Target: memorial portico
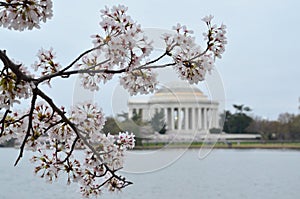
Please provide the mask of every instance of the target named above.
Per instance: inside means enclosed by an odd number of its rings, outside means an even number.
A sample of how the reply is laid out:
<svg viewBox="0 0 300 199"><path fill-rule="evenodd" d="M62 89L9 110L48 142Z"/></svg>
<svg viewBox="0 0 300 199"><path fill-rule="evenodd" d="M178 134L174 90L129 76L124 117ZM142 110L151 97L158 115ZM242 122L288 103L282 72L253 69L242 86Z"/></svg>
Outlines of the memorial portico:
<svg viewBox="0 0 300 199"><path fill-rule="evenodd" d="M130 119L133 115L133 113L140 114L143 121L151 121L155 113L162 110L164 114L167 131L167 133L178 132L186 133L202 132L200 131L207 132L211 128L219 128L218 102L209 100L197 87L188 84L184 82L172 82L167 84L160 89L152 96L148 99L140 99L132 98L128 101L129 113Z"/></svg>

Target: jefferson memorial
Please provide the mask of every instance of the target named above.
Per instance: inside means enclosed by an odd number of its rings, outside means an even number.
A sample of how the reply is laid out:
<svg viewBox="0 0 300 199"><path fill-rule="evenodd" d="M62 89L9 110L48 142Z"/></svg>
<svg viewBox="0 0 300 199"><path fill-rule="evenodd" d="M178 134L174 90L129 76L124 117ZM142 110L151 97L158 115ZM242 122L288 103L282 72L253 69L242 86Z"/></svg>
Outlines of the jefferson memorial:
<svg viewBox="0 0 300 199"><path fill-rule="evenodd" d="M186 133L186 134L198 132L204 133L208 133L210 128L219 128L219 123L218 102L210 100L200 89L187 83L182 81L181 82L175 81L177 82L171 82L164 85L153 95L149 99L137 98L130 98L128 101L128 106L129 110L128 115L130 119L134 114L140 114L142 121L151 121L155 113L158 112L163 111L167 132L167 134L172 133Z"/></svg>

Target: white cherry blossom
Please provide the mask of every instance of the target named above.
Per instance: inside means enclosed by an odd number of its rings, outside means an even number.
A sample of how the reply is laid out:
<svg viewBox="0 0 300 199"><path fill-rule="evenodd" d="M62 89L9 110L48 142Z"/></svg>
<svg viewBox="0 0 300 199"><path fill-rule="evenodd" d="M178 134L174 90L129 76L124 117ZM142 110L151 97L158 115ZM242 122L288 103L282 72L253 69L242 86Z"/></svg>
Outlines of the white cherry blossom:
<svg viewBox="0 0 300 199"><path fill-rule="evenodd" d="M100 139L101 139L101 134L99 133L103 127L104 124L106 120L105 119L101 109L96 105L88 102L86 103L80 103L72 107L71 113L70 116L70 120L77 124L77 128L87 136L91 141L96 142Z"/></svg>
<svg viewBox="0 0 300 199"><path fill-rule="evenodd" d="M120 84L126 89L127 89L130 94L131 95L144 94L153 93L156 88L157 83L158 83L156 78L157 76L157 74L153 72L149 69L147 70L138 70L126 73L124 76L120 77Z"/></svg>
<svg viewBox="0 0 300 199"><path fill-rule="evenodd" d="M46 22L46 20L52 18L52 0L6 0L0 4L0 25L6 28L11 29L22 31L26 29L40 28L40 21Z"/></svg>
<svg viewBox="0 0 300 199"><path fill-rule="evenodd" d="M46 75L47 75L58 72L61 68L61 66L57 61L56 63L54 59L56 58L55 52L53 52L53 48L51 48L48 50L46 50L42 48L42 49L39 50L37 54L38 60L37 62L36 60L32 66L32 69L33 67L35 71L41 70L41 76Z"/></svg>

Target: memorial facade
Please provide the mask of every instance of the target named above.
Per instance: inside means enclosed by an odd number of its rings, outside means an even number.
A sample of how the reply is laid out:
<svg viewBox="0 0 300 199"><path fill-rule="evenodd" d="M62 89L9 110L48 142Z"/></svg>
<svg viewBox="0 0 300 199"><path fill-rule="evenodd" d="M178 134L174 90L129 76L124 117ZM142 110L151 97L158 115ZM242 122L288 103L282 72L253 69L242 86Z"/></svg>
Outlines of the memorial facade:
<svg viewBox="0 0 300 199"><path fill-rule="evenodd" d="M165 123L167 129L167 133L174 133L178 132L183 133L191 133L200 132L207 133L212 128L219 128L219 123L218 102L210 100L200 89L185 82L170 82L161 87L154 95L147 99L135 98L129 99L128 104L129 111L128 112L130 119L135 113L140 115L143 121L151 121L157 111L158 112L163 111Z"/></svg>

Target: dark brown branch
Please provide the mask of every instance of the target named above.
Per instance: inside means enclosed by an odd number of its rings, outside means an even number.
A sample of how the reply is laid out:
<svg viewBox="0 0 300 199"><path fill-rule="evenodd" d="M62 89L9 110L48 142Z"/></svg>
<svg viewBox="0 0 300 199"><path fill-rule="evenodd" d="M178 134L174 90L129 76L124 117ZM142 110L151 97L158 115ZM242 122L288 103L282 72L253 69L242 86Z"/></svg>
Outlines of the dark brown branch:
<svg viewBox="0 0 300 199"><path fill-rule="evenodd" d="M163 68L176 65L178 63L173 62L173 63L159 65L147 66L148 67L137 68L137 70L144 69L152 69L159 68Z"/></svg>
<svg viewBox="0 0 300 199"><path fill-rule="evenodd" d="M162 55L155 59L146 63L140 67L146 66L149 65L150 65L160 60L167 55L169 55L169 51L166 51L166 52L162 54Z"/></svg>
<svg viewBox="0 0 300 199"><path fill-rule="evenodd" d="M0 4L0 6L8 7L10 7L8 6L13 7L21 5L26 5L26 2L11 3L9 3L1 1Z"/></svg>
<svg viewBox="0 0 300 199"><path fill-rule="evenodd" d="M190 61L192 61L206 54L210 48L211 46L210 42L212 41L211 38L212 38L211 36L212 34L210 25L208 23L208 30L209 28L207 38L208 40L206 44L207 46L205 50L200 54L199 55L194 57L189 60Z"/></svg>
<svg viewBox="0 0 300 199"><path fill-rule="evenodd" d="M34 91L36 90L33 91L33 96L31 102L31 106L28 118L28 126L25 137L23 140L22 145L20 147L20 152L18 157L14 165L15 166L16 166L21 158L22 158L23 154L23 153L25 146L27 140L30 135L30 131L32 130L32 126L33 112L34 110L37 97L37 96Z"/></svg>
<svg viewBox="0 0 300 199"><path fill-rule="evenodd" d="M81 74L85 73L94 74L99 73L114 74L118 74L123 73L128 71L132 64L132 57L130 60L128 67L117 70L106 69L96 70L92 70L92 69L109 61L110 60L106 60L97 64L86 69L76 70L66 71L69 69L81 58L88 53L101 47L101 46L94 48L87 51L83 53L68 66L59 72L44 76L38 79L37 82L38 84L44 81L50 80L51 79L55 77L68 77L75 74ZM169 66L175 65L175 63L167 64L164 65L148 66L160 60L167 55L169 55L169 54L168 50L166 52L157 58L142 65L132 70L148 69L153 68L161 68Z"/></svg>
<svg viewBox="0 0 300 199"><path fill-rule="evenodd" d="M44 133L45 133L52 128L59 124L63 122L64 121L60 120L50 125L46 128L44 129Z"/></svg>
<svg viewBox="0 0 300 199"><path fill-rule="evenodd" d="M75 148L75 146L78 140L79 140L79 136L76 136L76 137L72 144L71 148L69 152L67 152L67 155L64 160L58 162L58 164L61 164L65 162L69 159L73 152Z"/></svg>
<svg viewBox="0 0 300 199"><path fill-rule="evenodd" d="M106 44L101 44L103 45L100 45L91 49L87 50L81 54L70 64L62 70L59 72L63 72L69 69L76 63L84 56L89 53L95 50L99 49Z"/></svg>
<svg viewBox="0 0 300 199"><path fill-rule="evenodd" d="M12 72L16 75L18 80L31 81L35 80L31 77L26 75L20 71L20 66L22 65L18 65L12 62L7 56L5 51L0 50L0 60L3 62L4 66L12 70Z"/></svg>
<svg viewBox="0 0 300 199"><path fill-rule="evenodd" d="M2 2L1 0L0 5L1 6L7 7L11 6L12 7L18 5L23 5L18 3L11 4L13 3Z"/></svg>
<svg viewBox="0 0 300 199"><path fill-rule="evenodd" d="M88 69L87 67L87 70L91 70L97 67L98 66L102 65L108 62L109 61L111 60L109 59L106 60L101 62L89 67Z"/></svg>
<svg viewBox="0 0 300 199"><path fill-rule="evenodd" d="M128 69L126 68L122 68L124 69L116 70L105 69L99 70L86 70L88 69L77 70L69 71L62 74L62 75L67 76L73 75L76 74L81 74L85 73L94 74L100 73L111 74L120 74L126 72L127 72ZM140 70L145 69L149 69L162 68L170 66L173 66L177 64L174 62L172 63L159 65L145 66L143 65L133 69L132 71Z"/></svg>
<svg viewBox="0 0 300 199"><path fill-rule="evenodd" d="M68 74L65 74L65 70L66 71L76 64L82 57L91 52L100 48L104 45L106 44L101 44L103 45L100 45L94 48L87 50L81 54L70 64L63 69L55 73L43 76L37 80L37 82L38 84L47 80L49 80L55 77L62 76L68 76Z"/></svg>
<svg viewBox="0 0 300 199"><path fill-rule="evenodd" d="M118 170L114 171L110 169L109 168L105 163L104 165L106 170L105 173L105 175L108 171L111 175L113 176L111 176L105 181L101 184L96 187L95 189L98 189L102 187L112 179L115 178L120 181L122 182L122 187L116 187L114 188L120 189L124 188L134 183L131 183L133 182L127 181L126 182L125 178L122 178L122 177L115 174L115 172ZM101 177L103 177L102 175Z"/></svg>
<svg viewBox="0 0 300 199"><path fill-rule="evenodd" d="M99 185L95 188L93 189L98 189L102 187L107 183L114 177L112 176L110 177L105 181L101 184Z"/></svg>
<svg viewBox="0 0 300 199"><path fill-rule="evenodd" d="M14 124L18 122L21 122L24 118L29 116L29 114L26 114L24 115L18 119L12 122L8 122L8 125Z"/></svg>
<svg viewBox="0 0 300 199"><path fill-rule="evenodd" d="M1 132L0 133L0 138L2 136L4 131L5 125L5 121L8 114L12 112L10 110L6 110L4 114L2 120L1 118L0 124L2 124Z"/></svg>

